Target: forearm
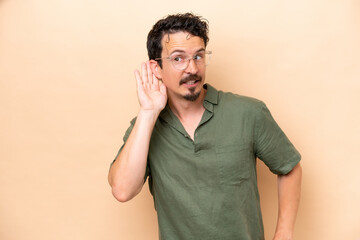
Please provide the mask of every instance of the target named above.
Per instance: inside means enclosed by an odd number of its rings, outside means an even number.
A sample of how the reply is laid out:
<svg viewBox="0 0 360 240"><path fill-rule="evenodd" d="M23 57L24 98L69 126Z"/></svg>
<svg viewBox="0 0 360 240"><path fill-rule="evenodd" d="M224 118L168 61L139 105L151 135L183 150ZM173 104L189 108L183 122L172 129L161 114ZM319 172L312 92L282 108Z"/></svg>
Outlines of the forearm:
<svg viewBox="0 0 360 240"><path fill-rule="evenodd" d="M139 193L142 188L144 181L144 177L146 169L148 152L150 139L158 114L152 112L140 111L133 129L124 147L112 166L109 172L108 180L112 188L113 195L120 201L124 202L129 200Z"/></svg>
<svg viewBox="0 0 360 240"><path fill-rule="evenodd" d="M286 175L279 175L278 178L278 218L276 230L274 240L289 240L293 239L293 234L296 217L297 212L299 204L301 191L301 187L302 169L300 163L294 167L292 171Z"/></svg>

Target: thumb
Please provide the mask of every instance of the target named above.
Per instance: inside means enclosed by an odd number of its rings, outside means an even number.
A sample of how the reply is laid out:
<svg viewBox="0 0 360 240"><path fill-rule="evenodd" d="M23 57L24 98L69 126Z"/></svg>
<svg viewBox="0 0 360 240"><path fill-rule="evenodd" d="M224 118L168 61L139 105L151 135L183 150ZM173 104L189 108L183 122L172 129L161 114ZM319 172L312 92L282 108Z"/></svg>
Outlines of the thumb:
<svg viewBox="0 0 360 240"><path fill-rule="evenodd" d="M164 95L168 94L166 92L166 87L163 83L163 82L160 81L159 84L160 84L159 89L160 87L160 92Z"/></svg>

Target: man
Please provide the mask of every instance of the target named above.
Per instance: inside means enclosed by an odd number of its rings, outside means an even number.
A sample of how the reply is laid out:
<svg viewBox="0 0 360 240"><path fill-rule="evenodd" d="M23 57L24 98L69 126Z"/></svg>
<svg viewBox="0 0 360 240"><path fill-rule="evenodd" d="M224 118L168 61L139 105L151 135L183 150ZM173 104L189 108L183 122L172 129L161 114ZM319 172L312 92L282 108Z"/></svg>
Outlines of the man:
<svg viewBox="0 0 360 240"><path fill-rule="evenodd" d="M278 177L279 214L274 239L292 239L295 219L299 201L301 176L300 155L277 125L264 103L255 99L219 91L205 83L205 69L211 52L206 50L208 39L208 24L203 19L190 13L171 15L157 22L149 33L147 43L149 61L141 65L141 71L135 71L140 108L137 118L133 120L124 137L124 143L110 168L109 179L113 194L120 202L128 201L139 193L147 177L149 177L149 187L153 196L158 218L160 239L173 240L208 239L231 240L238 239L247 240L264 239L264 235L256 176L256 157L260 158Z"/></svg>

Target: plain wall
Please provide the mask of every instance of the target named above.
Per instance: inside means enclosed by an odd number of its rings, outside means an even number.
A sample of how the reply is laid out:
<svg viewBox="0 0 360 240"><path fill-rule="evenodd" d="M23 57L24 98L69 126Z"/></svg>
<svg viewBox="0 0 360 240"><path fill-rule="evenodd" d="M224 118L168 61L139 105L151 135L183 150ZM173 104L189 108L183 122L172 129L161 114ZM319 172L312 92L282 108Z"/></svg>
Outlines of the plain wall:
<svg viewBox="0 0 360 240"><path fill-rule="evenodd" d="M210 26L210 42L208 46L213 52L212 61L208 68L206 81L219 89L257 98L265 101L276 120L303 156L303 190L295 231L295 240L319 240L360 239L360 187L359 163L360 113L360 2L355 0L253 1L136 1L106 0L102 1L0 0L0 240L45 239L93 239L156 240L158 235L156 214L147 184L136 198L127 203L119 203L113 197L107 181L108 168L122 143L123 134L138 111L134 72L147 57L145 45L147 33L157 20L170 13L190 11L208 18ZM266 238L271 239L275 228L277 213L276 177L260 162L258 175Z"/></svg>

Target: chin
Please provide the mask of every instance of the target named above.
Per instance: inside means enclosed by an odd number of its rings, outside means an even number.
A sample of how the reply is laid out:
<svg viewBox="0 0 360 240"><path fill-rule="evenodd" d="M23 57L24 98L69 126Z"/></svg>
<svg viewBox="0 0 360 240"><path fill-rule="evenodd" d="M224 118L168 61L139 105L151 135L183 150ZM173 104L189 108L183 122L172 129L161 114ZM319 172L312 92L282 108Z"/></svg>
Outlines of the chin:
<svg viewBox="0 0 360 240"><path fill-rule="evenodd" d="M197 100L199 98L201 91L197 91L199 92L193 92L185 95L182 97L186 100L193 102Z"/></svg>

